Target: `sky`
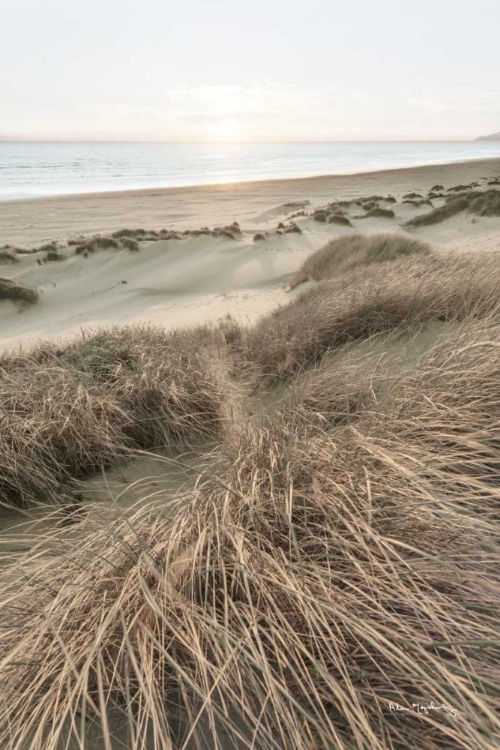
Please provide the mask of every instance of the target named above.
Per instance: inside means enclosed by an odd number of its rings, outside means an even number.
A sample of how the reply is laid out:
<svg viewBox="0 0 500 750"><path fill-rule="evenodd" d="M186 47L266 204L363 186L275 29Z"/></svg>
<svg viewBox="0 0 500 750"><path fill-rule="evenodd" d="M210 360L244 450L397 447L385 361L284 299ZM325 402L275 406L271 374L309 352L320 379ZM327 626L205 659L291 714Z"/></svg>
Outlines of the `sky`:
<svg viewBox="0 0 500 750"><path fill-rule="evenodd" d="M234 140L269 141L383 140L460 140L500 131L500 0L341 0L119 0L0 0L0 139L215 141Z"/></svg>

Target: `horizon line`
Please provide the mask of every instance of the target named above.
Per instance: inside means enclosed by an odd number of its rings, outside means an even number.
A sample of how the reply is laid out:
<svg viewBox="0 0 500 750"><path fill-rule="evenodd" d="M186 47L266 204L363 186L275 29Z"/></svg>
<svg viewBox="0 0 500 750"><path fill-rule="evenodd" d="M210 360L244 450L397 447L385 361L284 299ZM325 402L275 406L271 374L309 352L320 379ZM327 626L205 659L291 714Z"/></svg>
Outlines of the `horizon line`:
<svg viewBox="0 0 500 750"><path fill-rule="evenodd" d="M149 144L179 145L178 144L200 145L279 144L303 144L352 143L470 143L486 140L483 136L456 138L413 138L409 137L403 138L358 138L350 139L342 138L320 139L270 139L254 140L246 139L236 140L232 139L224 140L220 139L204 140L194 139L190 140L184 139L155 139L133 138L90 138L20 137L0 136L0 143L106 143Z"/></svg>

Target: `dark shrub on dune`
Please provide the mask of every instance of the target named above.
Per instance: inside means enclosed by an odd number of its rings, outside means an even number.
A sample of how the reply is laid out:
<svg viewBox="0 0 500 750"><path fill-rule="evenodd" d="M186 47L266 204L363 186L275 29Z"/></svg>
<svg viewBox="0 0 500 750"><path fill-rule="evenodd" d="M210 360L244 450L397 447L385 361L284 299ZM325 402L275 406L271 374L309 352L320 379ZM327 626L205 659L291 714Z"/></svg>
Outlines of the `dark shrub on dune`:
<svg viewBox="0 0 500 750"><path fill-rule="evenodd" d="M129 251L136 252L140 250L139 243L135 239L128 237L122 237L120 241L121 246L126 249L131 250Z"/></svg>
<svg viewBox="0 0 500 750"><path fill-rule="evenodd" d="M120 239L124 237L141 237L145 236L148 232L144 229L129 229L125 228L112 232L111 236L116 239Z"/></svg>
<svg viewBox="0 0 500 750"><path fill-rule="evenodd" d="M286 234L293 233L302 234L302 230L295 222L291 222L289 226L285 227L284 232Z"/></svg>
<svg viewBox="0 0 500 750"><path fill-rule="evenodd" d="M385 209L380 207L375 207L368 211L366 215L367 217L382 218L394 218L395 214L393 210L389 209Z"/></svg>
<svg viewBox="0 0 500 750"><path fill-rule="evenodd" d="M0 302L5 301L9 301L15 303L21 308L29 306L35 303L39 300L39 293L34 289L26 286L18 282L5 278L0 278Z"/></svg>
<svg viewBox="0 0 500 750"><path fill-rule="evenodd" d="M10 249L2 249L0 252L0 264L14 264L19 262L19 259L14 251Z"/></svg>
<svg viewBox="0 0 500 750"><path fill-rule="evenodd" d="M52 249L47 252L45 256L44 261L52 262L56 262L66 260L68 257L57 249Z"/></svg>
<svg viewBox="0 0 500 750"><path fill-rule="evenodd" d="M465 193L456 196L452 195L447 197L445 205L434 210L426 214L411 219L406 225L412 227L417 227L430 225L439 223L466 210L478 216L500 216L500 191L490 190L483 192L475 190L471 191L467 190Z"/></svg>
<svg viewBox="0 0 500 750"><path fill-rule="evenodd" d="M100 236L91 238L83 244L77 246L75 250L75 255L82 255L95 253L97 250L104 249L118 249L120 246L118 241L111 237L103 237Z"/></svg>
<svg viewBox="0 0 500 750"><path fill-rule="evenodd" d="M419 228L417 227L428 226L439 223L464 211L469 207L469 201L465 198L455 198L443 206L439 207L428 213L410 219L405 226Z"/></svg>
<svg viewBox="0 0 500 750"><path fill-rule="evenodd" d="M470 183L469 185L458 185L453 187L447 188L448 192L464 192L469 190L473 187Z"/></svg>
<svg viewBox="0 0 500 750"><path fill-rule="evenodd" d="M328 224L334 224L344 226L352 226L352 224L348 217L341 214L335 213L331 213L328 218Z"/></svg>
<svg viewBox="0 0 500 750"><path fill-rule="evenodd" d="M313 217L314 221L322 223L326 223L328 215L326 211L322 210L319 210L314 213Z"/></svg>
<svg viewBox="0 0 500 750"><path fill-rule="evenodd" d="M364 202L361 204L361 208L367 212L373 209L378 207L377 202L373 201L367 201L369 202Z"/></svg>

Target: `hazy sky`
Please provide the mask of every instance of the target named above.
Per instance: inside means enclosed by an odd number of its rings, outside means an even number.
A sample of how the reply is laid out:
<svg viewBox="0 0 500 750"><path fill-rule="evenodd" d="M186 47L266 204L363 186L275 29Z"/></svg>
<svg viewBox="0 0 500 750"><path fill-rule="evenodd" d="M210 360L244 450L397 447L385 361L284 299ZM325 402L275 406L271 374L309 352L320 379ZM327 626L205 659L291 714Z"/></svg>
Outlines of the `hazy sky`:
<svg viewBox="0 0 500 750"><path fill-rule="evenodd" d="M57 0L0 0L0 138L206 140L465 139L500 130L500 0L255 0Z"/></svg>

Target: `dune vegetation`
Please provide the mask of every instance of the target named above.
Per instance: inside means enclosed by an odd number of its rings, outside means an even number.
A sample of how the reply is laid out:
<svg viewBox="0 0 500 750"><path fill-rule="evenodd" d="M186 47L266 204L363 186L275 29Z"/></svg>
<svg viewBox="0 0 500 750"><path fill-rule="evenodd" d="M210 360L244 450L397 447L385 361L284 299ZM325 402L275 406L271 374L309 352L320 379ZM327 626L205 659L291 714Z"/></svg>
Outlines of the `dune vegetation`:
<svg viewBox="0 0 500 750"><path fill-rule="evenodd" d="M379 233L370 235L353 234L333 239L322 248L309 256L298 271L292 278L289 286L293 288L307 280L313 279L317 281L337 277L340 271L377 262L394 260L399 257L417 254L430 254L430 246L426 243L415 239L409 235L392 233Z"/></svg>
<svg viewBox="0 0 500 750"><path fill-rule="evenodd" d="M490 190L482 191L465 189L454 194L447 196L445 204L425 214L414 217L407 222L405 226L418 228L419 227L432 225L443 221L465 211L478 216L500 216L500 191L496 190ZM458 186L466 188L469 186Z"/></svg>
<svg viewBox="0 0 500 750"><path fill-rule="evenodd" d="M14 303L21 309L36 303L39 299L39 294L35 289L10 279L6 278L0 277L0 302L6 301Z"/></svg>
<svg viewBox="0 0 500 750"><path fill-rule="evenodd" d="M231 399L234 388L229 376L229 365L223 362L224 339L220 332L200 327L189 332L168 334L153 327L116 327L80 339L63 348L47 343L28 353L16 353L0 357L0 402L2 406L2 418L0 422L0 502L24 506L34 502L55 503L67 501L65 489L72 479L80 479L116 464L134 449L150 449L192 444L198 440L210 438L222 431L227 409L237 410Z"/></svg>
<svg viewBox="0 0 500 750"><path fill-rule="evenodd" d="M15 252L9 248L4 248L0 250L0 264L14 264L19 262L19 258L17 257Z"/></svg>
<svg viewBox="0 0 500 750"><path fill-rule="evenodd" d="M439 256L421 241L402 234L348 235L330 243L306 261L295 279L310 280L308 289L248 329L233 321L170 333L151 328L115 327L61 346L49 344L1 358L0 502L22 504L67 502L71 482L134 455L136 449L174 451L210 440L211 451L193 489L179 499L166 493L163 506L147 503L115 520L52 530L39 547L2 563L0 606L0 747L57 750L61 748L244 748L262 750L334 748L491 750L500 734L500 565L498 491L500 479L500 256L483 254ZM89 739L97 726L102 740Z"/></svg>

